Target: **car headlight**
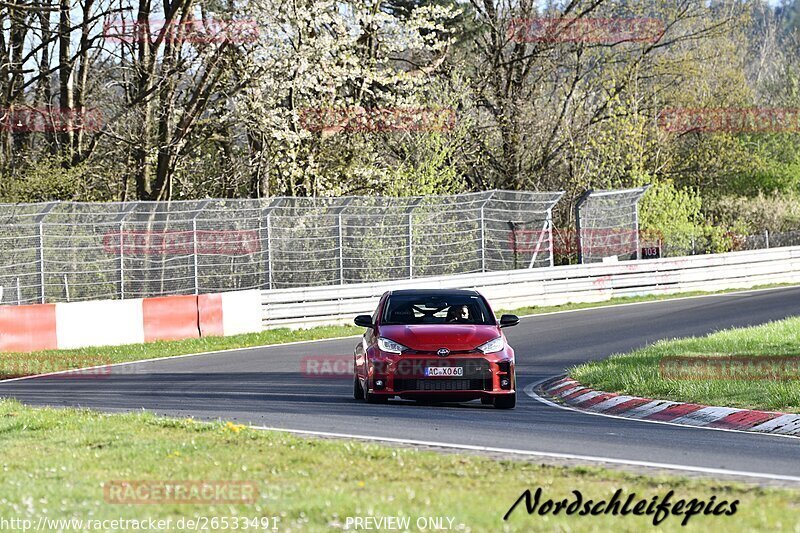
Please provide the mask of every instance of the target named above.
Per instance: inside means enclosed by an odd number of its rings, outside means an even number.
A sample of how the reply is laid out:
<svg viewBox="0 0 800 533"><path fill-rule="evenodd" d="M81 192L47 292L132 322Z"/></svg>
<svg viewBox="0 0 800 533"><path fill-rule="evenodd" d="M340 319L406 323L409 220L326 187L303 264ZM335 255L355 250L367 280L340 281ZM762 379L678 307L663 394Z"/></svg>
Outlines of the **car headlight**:
<svg viewBox="0 0 800 533"><path fill-rule="evenodd" d="M378 345L380 350L386 352L399 354L408 349L407 347L401 344L386 338L380 337L378 339Z"/></svg>
<svg viewBox="0 0 800 533"><path fill-rule="evenodd" d="M476 350L486 354L500 351L504 348L505 344L502 337L498 337L483 344L477 347Z"/></svg>

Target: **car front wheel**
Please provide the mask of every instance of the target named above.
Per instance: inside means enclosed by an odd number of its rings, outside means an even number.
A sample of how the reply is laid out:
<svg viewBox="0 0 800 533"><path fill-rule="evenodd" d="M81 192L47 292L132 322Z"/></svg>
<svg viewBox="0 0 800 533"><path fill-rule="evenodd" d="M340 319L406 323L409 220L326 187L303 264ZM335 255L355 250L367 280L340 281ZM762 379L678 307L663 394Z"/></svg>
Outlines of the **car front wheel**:
<svg viewBox="0 0 800 533"><path fill-rule="evenodd" d="M514 409L516 402L516 392L511 394L503 395L495 397L494 402L494 407L500 409Z"/></svg>
<svg viewBox="0 0 800 533"><path fill-rule="evenodd" d="M353 393L354 399L359 400L364 399L364 392L357 374L354 377L354 389Z"/></svg>
<svg viewBox="0 0 800 533"><path fill-rule="evenodd" d="M369 392L368 388L364 388L364 396L367 402L371 404L384 404L388 402L388 396L384 395L377 395Z"/></svg>

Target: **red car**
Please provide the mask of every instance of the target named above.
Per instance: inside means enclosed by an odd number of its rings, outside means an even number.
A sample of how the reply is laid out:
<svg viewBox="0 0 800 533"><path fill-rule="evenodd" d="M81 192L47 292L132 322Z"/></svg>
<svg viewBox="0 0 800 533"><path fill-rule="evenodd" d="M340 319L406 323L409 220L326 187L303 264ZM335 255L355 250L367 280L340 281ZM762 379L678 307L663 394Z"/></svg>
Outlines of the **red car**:
<svg viewBox="0 0 800 533"><path fill-rule="evenodd" d="M514 315L503 315L498 322L486 299L474 290L399 290L384 293L373 315L358 315L354 323L367 329L354 353L354 397L372 403L382 403L393 397L430 401L467 401L479 399L484 403L503 409L514 408L516 400L515 360L513 351L500 328L517 325L520 319Z"/></svg>

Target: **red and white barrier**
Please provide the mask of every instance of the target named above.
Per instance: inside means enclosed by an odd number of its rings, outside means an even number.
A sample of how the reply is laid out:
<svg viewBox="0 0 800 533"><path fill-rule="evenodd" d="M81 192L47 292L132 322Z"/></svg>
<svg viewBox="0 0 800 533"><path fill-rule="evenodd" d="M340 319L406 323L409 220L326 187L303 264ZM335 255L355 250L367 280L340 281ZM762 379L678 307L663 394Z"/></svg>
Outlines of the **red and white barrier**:
<svg viewBox="0 0 800 533"><path fill-rule="evenodd" d="M141 343L145 342L143 331L143 312L142 299L136 300L107 300L52 304L55 308L55 330L57 342L56 348L64 349L73 348ZM20 307L37 307L36 305Z"/></svg>
<svg viewBox="0 0 800 533"><path fill-rule="evenodd" d="M260 290L251 290L194 296L173 296L128 300L110 300L19 306L0 306L0 352L27 352L40 350L78 348L90 346L107 346L169 340L196 338L203 336L226 336L262 330Z"/></svg>
<svg viewBox="0 0 800 533"><path fill-rule="evenodd" d="M0 352L22 352L51 349L57 348L56 304L41 304L39 305L11 306L0 306Z"/></svg>

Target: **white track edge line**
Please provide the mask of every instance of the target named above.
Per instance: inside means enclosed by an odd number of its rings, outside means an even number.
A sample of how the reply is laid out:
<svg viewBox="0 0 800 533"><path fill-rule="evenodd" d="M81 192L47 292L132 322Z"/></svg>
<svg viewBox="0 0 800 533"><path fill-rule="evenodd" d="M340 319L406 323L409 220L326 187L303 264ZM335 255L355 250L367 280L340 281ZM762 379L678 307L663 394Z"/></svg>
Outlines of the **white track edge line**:
<svg viewBox="0 0 800 533"><path fill-rule="evenodd" d="M800 477L783 475L732 470L707 467L699 467L644 461L630 460L562 453L513 449L474 445L446 443L440 442L398 438L304 430L289 429L266 426L250 425L249 428L262 431L272 431L311 436L344 438L380 442L417 445L460 450L515 454L520 455L579 460L604 463L645 467L710 474L727 475L755 478L800 482Z"/></svg>
<svg viewBox="0 0 800 533"><path fill-rule="evenodd" d="M533 389L539 385L554 378L547 378L537 382L526 385L523 389L526 395L540 402L549 406L573 412L635 422L639 422L666 425L683 428L698 429L713 431L731 432L743 434L794 439L800 439L800 435L791 435L724 428L720 428L677 423L665 421L653 420L647 420L580 409L567 405L559 404L541 396L535 393Z"/></svg>

